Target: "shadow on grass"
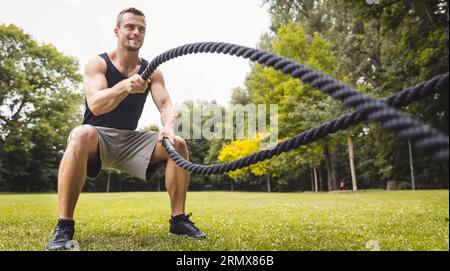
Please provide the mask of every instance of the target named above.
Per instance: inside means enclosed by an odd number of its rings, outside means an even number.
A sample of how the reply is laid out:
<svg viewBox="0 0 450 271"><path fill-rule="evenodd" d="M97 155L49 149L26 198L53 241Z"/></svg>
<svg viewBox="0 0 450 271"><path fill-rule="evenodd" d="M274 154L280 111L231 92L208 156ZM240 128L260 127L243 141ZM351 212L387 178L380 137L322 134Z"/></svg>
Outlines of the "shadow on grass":
<svg viewBox="0 0 450 271"><path fill-rule="evenodd" d="M99 234L87 236L80 236L77 240L80 244L80 250L85 251L95 250L96 251L171 251L194 250L210 250L211 248L210 244L211 240L206 239L195 239L185 236L179 236L168 233L164 234L152 234L150 233L145 235L141 234L137 235L123 234L114 233L112 234Z"/></svg>

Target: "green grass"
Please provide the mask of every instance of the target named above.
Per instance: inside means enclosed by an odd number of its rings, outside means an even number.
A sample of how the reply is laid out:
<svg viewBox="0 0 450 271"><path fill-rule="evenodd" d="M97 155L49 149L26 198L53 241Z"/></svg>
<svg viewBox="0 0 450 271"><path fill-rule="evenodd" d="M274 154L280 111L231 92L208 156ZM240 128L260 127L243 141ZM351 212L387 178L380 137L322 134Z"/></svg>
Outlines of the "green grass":
<svg viewBox="0 0 450 271"><path fill-rule="evenodd" d="M194 213L192 219L209 237L205 240L193 240L188 238L168 235L169 202L167 193L123 193L95 194L83 193L80 198L76 214L76 233L75 238L80 244L82 250L368 250L367 243L371 241L377 241L381 250L449 250L449 191L439 191L376 191L320 193L290 193L192 192L188 194L187 210ZM57 215L57 194L0 194L0 250L42 250L51 235Z"/></svg>

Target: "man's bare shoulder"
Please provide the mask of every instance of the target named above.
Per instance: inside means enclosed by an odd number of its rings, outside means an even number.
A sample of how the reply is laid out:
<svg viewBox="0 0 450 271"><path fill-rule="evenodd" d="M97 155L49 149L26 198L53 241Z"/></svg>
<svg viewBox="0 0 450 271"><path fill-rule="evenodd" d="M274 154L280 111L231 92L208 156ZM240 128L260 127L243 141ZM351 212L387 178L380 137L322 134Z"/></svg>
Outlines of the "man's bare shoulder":
<svg viewBox="0 0 450 271"><path fill-rule="evenodd" d="M105 74L106 72L107 66L105 60L99 56L95 56L88 60L85 65L85 74L88 75L92 75L100 73Z"/></svg>
<svg viewBox="0 0 450 271"><path fill-rule="evenodd" d="M157 69L152 73L152 74L150 78L152 82L164 82L164 78L162 73L161 70Z"/></svg>

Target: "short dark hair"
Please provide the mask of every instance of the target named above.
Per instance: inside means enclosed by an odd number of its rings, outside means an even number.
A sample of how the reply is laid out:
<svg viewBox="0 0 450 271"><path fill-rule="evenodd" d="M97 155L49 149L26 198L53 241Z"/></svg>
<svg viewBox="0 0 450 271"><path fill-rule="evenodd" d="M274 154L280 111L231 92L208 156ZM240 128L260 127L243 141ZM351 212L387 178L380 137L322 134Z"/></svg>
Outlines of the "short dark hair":
<svg viewBox="0 0 450 271"><path fill-rule="evenodd" d="M116 25L119 26L120 26L121 21L124 14L127 13L131 13L136 15L141 16L145 18L145 16L143 12L133 7L132 7L122 10L118 15L116 21Z"/></svg>

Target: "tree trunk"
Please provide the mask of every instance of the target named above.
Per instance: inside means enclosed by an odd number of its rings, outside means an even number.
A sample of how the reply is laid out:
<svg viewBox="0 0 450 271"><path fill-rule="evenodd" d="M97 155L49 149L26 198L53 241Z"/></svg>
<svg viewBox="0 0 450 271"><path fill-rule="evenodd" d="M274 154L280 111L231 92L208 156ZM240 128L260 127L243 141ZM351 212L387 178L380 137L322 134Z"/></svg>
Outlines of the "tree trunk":
<svg viewBox="0 0 450 271"><path fill-rule="evenodd" d="M31 192L32 190L33 178L31 177L29 177L30 182L29 180L27 188L27 193Z"/></svg>
<svg viewBox="0 0 450 271"><path fill-rule="evenodd" d="M332 190L337 190L338 176L337 168L336 157L335 153L330 153L330 158L331 170L332 186Z"/></svg>
<svg viewBox="0 0 450 271"><path fill-rule="evenodd" d="M106 192L108 193L110 190L110 185L111 175L111 171L108 171L107 178Z"/></svg>
<svg viewBox="0 0 450 271"><path fill-rule="evenodd" d="M157 191L160 192L161 192L161 182L159 179L157 182Z"/></svg>
<svg viewBox="0 0 450 271"><path fill-rule="evenodd" d="M230 190L233 191L234 191L234 180L231 179L230 182Z"/></svg>
<svg viewBox="0 0 450 271"><path fill-rule="evenodd" d="M317 167L313 166L314 182L314 189L315 187L314 191L317 192L319 191L318 186L318 181L316 168Z"/></svg>
<svg viewBox="0 0 450 271"><path fill-rule="evenodd" d="M314 180L314 176L313 167L310 167L309 169L310 173L311 187L311 191L315 191Z"/></svg>
<svg viewBox="0 0 450 271"><path fill-rule="evenodd" d="M318 166L318 181L319 185L318 187L319 189L317 190L322 191L323 191L323 186L322 175L322 171L320 163Z"/></svg>
<svg viewBox="0 0 450 271"><path fill-rule="evenodd" d="M299 190L302 191L307 191L308 176L307 175L309 174L306 174L306 177L305 174L303 174L299 176L300 180L299 178Z"/></svg>
<svg viewBox="0 0 450 271"><path fill-rule="evenodd" d="M353 191L358 191L357 184L355 169L354 161L353 146L353 142L351 137L349 135L348 140L348 144L349 156L351 173L352 179L352 183Z"/></svg>
<svg viewBox="0 0 450 271"><path fill-rule="evenodd" d="M411 142L409 139L408 141L409 158L410 166L411 186L412 190L415 190L415 180L414 167L413 156L412 151Z"/></svg>
<svg viewBox="0 0 450 271"><path fill-rule="evenodd" d="M397 182L393 180L389 180L388 182L387 180L386 190L397 190L398 188L398 184Z"/></svg>
<svg viewBox="0 0 450 271"><path fill-rule="evenodd" d="M271 192L271 175L269 174L267 174L267 192L271 193L269 192Z"/></svg>
<svg viewBox="0 0 450 271"><path fill-rule="evenodd" d="M333 190L332 181L332 177L331 160L329 152L328 146L326 143L324 147L325 163L327 174L327 179L328 191L332 191Z"/></svg>

